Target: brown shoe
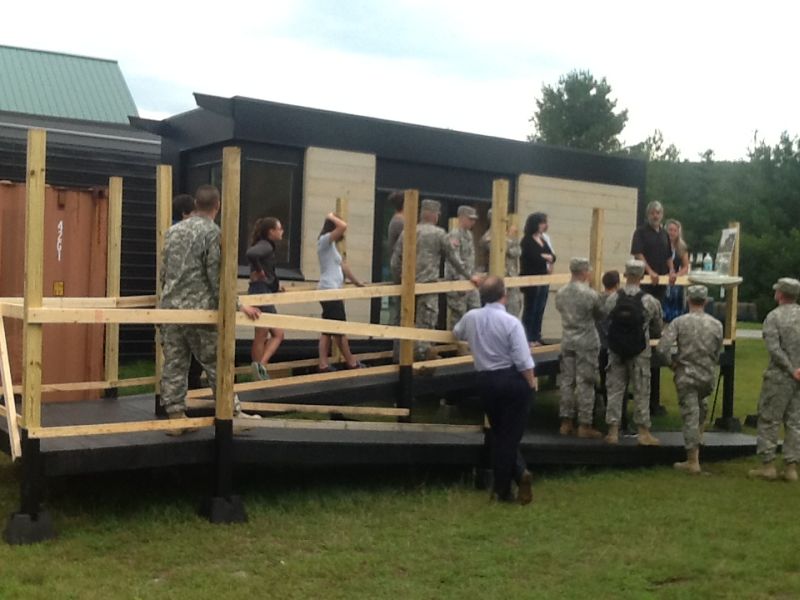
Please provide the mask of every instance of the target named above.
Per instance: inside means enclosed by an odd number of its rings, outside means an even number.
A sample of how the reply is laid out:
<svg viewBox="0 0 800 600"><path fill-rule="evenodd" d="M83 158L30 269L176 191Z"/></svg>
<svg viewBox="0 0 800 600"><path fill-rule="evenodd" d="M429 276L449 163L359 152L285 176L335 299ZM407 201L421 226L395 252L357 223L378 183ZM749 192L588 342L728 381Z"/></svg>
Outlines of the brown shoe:
<svg viewBox="0 0 800 600"><path fill-rule="evenodd" d="M532 502L533 498L532 483L532 474L527 470L525 470L520 479L518 486L518 491L517 500L520 505L526 505Z"/></svg>
<svg viewBox="0 0 800 600"><path fill-rule="evenodd" d="M765 462L758 468L750 470L747 474L751 477L772 481L777 479L777 473L773 461Z"/></svg>
<svg viewBox="0 0 800 600"><path fill-rule="evenodd" d="M699 448L694 448L687 451L687 460L682 462L677 462L673 464L673 468L691 474L697 475L701 474L701 468L699 462Z"/></svg>
<svg viewBox="0 0 800 600"><path fill-rule="evenodd" d="M794 482L798 481L798 477L796 465L795 463L786 463L785 468L783 476L786 481L790 482Z"/></svg>
<svg viewBox="0 0 800 600"><path fill-rule="evenodd" d="M579 425L577 435L578 438L589 439L599 439L603 437L603 434L599 431L595 429L590 425Z"/></svg>
<svg viewBox="0 0 800 600"><path fill-rule="evenodd" d="M612 445L616 445L619 444L619 426L616 424L610 424L608 430L608 432L605 438L605 442Z"/></svg>
<svg viewBox="0 0 800 600"><path fill-rule="evenodd" d="M562 418L561 423L559 430L559 434L563 436L568 436L574 434L574 425L572 419Z"/></svg>
<svg viewBox="0 0 800 600"><path fill-rule="evenodd" d="M185 428L168 429L165 432L166 435L172 437L179 437L185 434L193 433L199 431L200 427L189 427ZM168 414L169 420L182 419L186 419L187 415L182 411Z"/></svg>
<svg viewBox="0 0 800 600"><path fill-rule="evenodd" d="M643 446L660 446L660 441L651 434L650 430L646 427L640 426L638 429L638 445Z"/></svg>

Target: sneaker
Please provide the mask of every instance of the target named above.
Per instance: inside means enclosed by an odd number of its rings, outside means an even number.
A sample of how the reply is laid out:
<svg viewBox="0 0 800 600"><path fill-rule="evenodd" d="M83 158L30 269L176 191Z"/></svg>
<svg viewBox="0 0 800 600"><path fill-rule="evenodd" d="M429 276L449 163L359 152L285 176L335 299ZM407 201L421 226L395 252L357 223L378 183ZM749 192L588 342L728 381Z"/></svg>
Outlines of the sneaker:
<svg viewBox="0 0 800 600"><path fill-rule="evenodd" d="M259 381L269 380L270 378L265 365L257 361L251 362L251 369L255 380L261 380Z"/></svg>
<svg viewBox="0 0 800 600"><path fill-rule="evenodd" d="M319 373L329 373L334 372L339 370L337 367L328 365L328 366L323 367L319 367L318 370Z"/></svg>
<svg viewBox="0 0 800 600"><path fill-rule="evenodd" d="M253 419L255 420L262 419L261 415L253 413L246 413L240 410L234 414L234 418L239 419Z"/></svg>
<svg viewBox="0 0 800 600"><path fill-rule="evenodd" d="M356 361L356 364L353 366L346 366L346 369L349 370L361 369L366 368L365 364L359 361Z"/></svg>

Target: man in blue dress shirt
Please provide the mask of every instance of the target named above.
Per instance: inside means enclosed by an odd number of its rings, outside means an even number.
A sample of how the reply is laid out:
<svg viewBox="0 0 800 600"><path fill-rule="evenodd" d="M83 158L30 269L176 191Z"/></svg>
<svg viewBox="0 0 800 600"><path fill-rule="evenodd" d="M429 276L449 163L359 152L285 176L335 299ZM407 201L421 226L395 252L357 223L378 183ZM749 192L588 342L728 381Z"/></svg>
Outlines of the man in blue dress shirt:
<svg viewBox="0 0 800 600"><path fill-rule="evenodd" d="M534 371L534 363L523 327L519 320L506 312L507 297L503 279L491 275L481 284L479 291L483 307L469 311L454 327L454 336L468 342L472 352L477 375L478 390L491 426L492 458L494 477L493 494L498 501L511 502L515 500L511 487L512 478L518 485L517 499L521 505L532 501L531 477L519 449L527 420L531 401L537 387Z"/></svg>

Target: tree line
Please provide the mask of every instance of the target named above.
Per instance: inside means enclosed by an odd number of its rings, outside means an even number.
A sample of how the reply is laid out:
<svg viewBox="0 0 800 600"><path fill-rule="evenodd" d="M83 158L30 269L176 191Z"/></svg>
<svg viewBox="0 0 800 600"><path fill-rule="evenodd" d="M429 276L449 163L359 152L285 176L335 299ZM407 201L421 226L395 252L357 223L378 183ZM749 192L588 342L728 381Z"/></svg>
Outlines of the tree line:
<svg viewBox="0 0 800 600"><path fill-rule="evenodd" d="M531 121L536 129L530 140L549 144L629 156L647 160L646 198L664 203L667 217L681 221L685 238L691 252L715 252L722 229L730 221L741 222L740 273L744 279L740 292L741 300L756 302L761 318L774 306L772 285L780 276L800 277L800 139L785 131L774 145L755 136L746 158L739 161L716 161L710 148L695 161L681 160L680 152L673 144L666 145L659 129L642 142L624 147L618 137L627 122L627 110L616 110L617 101L610 98L611 87L604 78L597 80L589 71L574 71L560 78L557 86L544 85Z"/></svg>

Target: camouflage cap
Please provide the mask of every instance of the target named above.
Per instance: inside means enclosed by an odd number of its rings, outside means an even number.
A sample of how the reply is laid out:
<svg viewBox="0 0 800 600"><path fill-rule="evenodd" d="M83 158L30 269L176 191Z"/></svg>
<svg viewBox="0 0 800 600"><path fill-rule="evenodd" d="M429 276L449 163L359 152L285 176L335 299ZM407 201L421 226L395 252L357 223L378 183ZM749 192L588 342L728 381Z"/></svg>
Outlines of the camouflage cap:
<svg viewBox="0 0 800 600"><path fill-rule="evenodd" d="M645 268L645 264L643 261L635 259L631 259L626 262L624 272L624 276L641 277L644 275Z"/></svg>
<svg viewBox="0 0 800 600"><path fill-rule="evenodd" d="M463 216L472 219L478 219L478 215L476 211L473 207L466 205L460 205L457 210L457 217L462 217Z"/></svg>
<svg viewBox="0 0 800 600"><path fill-rule="evenodd" d="M784 277L779 279L773 286L773 289L795 298L800 297L800 281L793 278Z"/></svg>
<svg viewBox="0 0 800 600"><path fill-rule="evenodd" d="M423 199L421 203L421 210L425 211L436 212L441 212L441 205L438 201L430 199Z"/></svg>
<svg viewBox="0 0 800 600"><path fill-rule="evenodd" d="M579 257L574 257L570 259L569 268L570 272L575 273L590 270L591 268L589 260L587 258Z"/></svg>
<svg viewBox="0 0 800 600"><path fill-rule="evenodd" d="M689 300L698 301L705 301L708 297L708 290L706 286L702 285L692 285L687 288L687 296Z"/></svg>

